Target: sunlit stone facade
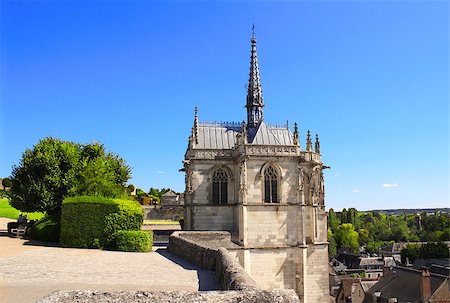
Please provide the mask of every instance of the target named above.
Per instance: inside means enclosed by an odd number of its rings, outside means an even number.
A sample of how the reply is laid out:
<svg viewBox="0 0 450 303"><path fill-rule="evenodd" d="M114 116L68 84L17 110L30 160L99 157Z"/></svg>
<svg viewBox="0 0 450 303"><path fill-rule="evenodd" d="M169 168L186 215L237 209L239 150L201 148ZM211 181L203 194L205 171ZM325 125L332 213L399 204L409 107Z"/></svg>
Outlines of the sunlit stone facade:
<svg viewBox="0 0 450 303"><path fill-rule="evenodd" d="M184 168L186 175L185 208L185 230L226 230L231 232L233 241L242 248L232 252L244 268L260 286L266 289L295 289L303 302L328 302L328 262L327 215L324 209L324 190L323 169L327 168L321 163L320 148L317 134L313 145L309 130L306 136L306 144L303 150L300 145L297 126L295 123L292 133L288 125L272 125L265 122L263 116L264 105L256 49L256 40L253 34L249 79L246 105L247 111L247 123L216 123L200 122L197 108L187 151L185 155Z"/></svg>

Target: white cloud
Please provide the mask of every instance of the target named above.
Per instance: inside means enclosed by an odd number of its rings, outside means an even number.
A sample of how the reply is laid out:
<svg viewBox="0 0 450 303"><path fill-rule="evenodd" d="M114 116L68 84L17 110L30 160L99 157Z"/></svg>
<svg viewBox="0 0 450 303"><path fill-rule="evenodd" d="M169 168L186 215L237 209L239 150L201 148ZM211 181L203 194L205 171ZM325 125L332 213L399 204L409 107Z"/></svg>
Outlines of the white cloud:
<svg viewBox="0 0 450 303"><path fill-rule="evenodd" d="M397 183L384 183L386 184L382 184L381 187L391 188L393 187L397 187L401 186Z"/></svg>
<svg viewBox="0 0 450 303"><path fill-rule="evenodd" d="M335 177L337 177L341 175L339 173L335 173L334 176Z"/></svg>
<svg viewBox="0 0 450 303"><path fill-rule="evenodd" d="M361 191L358 189L353 189L352 192L358 193Z"/></svg>
<svg viewBox="0 0 450 303"><path fill-rule="evenodd" d="M166 173L163 171L157 171L157 174L162 175Z"/></svg>

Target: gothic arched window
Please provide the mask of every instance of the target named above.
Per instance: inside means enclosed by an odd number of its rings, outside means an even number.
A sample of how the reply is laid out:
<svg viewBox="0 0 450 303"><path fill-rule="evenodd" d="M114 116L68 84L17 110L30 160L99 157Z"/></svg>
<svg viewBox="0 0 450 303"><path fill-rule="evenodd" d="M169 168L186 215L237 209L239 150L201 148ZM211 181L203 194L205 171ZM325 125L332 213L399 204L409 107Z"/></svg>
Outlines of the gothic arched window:
<svg viewBox="0 0 450 303"><path fill-rule="evenodd" d="M213 203L224 204L226 204L228 196L227 197L228 187L228 177L226 173L223 169L220 168L215 171L213 175L212 186L212 191Z"/></svg>
<svg viewBox="0 0 450 303"><path fill-rule="evenodd" d="M264 174L264 202L269 203L279 203L278 196L278 174L275 168L271 165L265 169Z"/></svg>

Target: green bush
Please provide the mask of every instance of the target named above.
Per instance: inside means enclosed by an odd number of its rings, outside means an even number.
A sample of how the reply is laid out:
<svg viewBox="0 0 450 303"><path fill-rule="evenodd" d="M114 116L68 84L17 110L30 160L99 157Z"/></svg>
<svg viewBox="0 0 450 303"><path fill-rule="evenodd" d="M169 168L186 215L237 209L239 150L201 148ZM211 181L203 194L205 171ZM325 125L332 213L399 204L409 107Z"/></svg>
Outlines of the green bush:
<svg viewBox="0 0 450 303"><path fill-rule="evenodd" d="M153 244L153 232L139 231L120 230L115 233L115 237L117 248L122 251L137 252L150 252Z"/></svg>
<svg viewBox="0 0 450 303"><path fill-rule="evenodd" d="M78 196L65 199L62 205L61 224L61 245L65 247L96 248L110 247L114 248L115 245L114 236L118 230L140 230L143 222L143 214L140 205L133 201L127 200L112 199L94 196Z"/></svg>
<svg viewBox="0 0 450 303"><path fill-rule="evenodd" d="M31 238L37 240L47 241L54 242L59 242L60 238L61 225L58 218L54 216L47 216L37 221L31 226L27 229L27 235Z"/></svg>

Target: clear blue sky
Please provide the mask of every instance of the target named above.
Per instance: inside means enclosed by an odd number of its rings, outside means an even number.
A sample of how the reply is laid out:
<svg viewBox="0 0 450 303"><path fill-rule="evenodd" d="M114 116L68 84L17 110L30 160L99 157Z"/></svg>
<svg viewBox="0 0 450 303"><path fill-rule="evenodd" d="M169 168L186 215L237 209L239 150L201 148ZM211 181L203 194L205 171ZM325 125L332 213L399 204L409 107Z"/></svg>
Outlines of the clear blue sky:
<svg viewBox="0 0 450 303"><path fill-rule="evenodd" d="M324 163L332 167L325 175L327 208L355 207L359 210L387 208L449 207L449 158L448 154L449 108L449 7L448 1L350 1L244 2L50 1L1 1L1 113L0 178L10 175L12 165L19 163L23 151L47 135L83 143L100 140L108 149L122 156L133 169L132 183L146 191L151 187L170 187L178 191L184 191L184 175L179 172L193 121L194 107L198 104L201 121L241 121L245 119L245 86L248 79L251 27L255 23L265 105L265 120L272 123L298 121L303 148L307 128L319 134Z"/></svg>

